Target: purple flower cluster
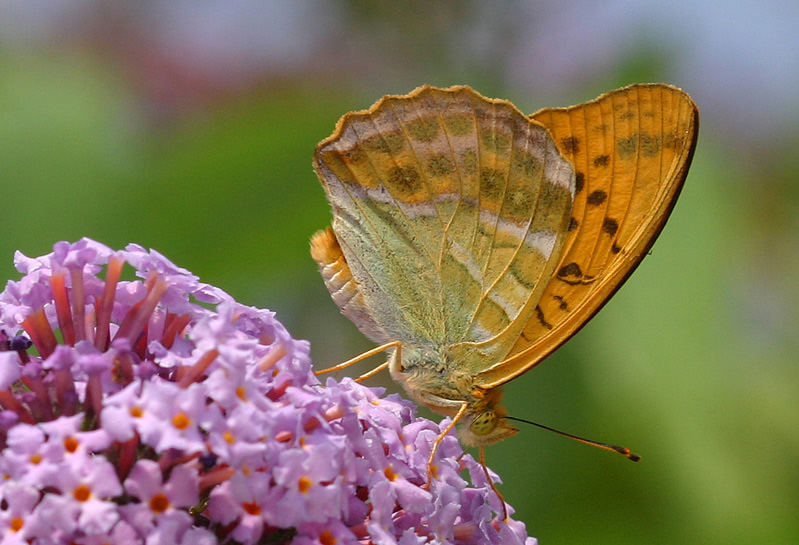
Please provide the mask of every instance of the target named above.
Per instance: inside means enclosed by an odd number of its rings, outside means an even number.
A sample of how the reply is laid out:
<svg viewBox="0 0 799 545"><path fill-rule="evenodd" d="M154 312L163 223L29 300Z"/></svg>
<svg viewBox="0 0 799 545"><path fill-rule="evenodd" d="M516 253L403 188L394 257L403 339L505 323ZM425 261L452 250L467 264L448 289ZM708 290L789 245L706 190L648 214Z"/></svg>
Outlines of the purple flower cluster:
<svg viewBox="0 0 799 545"><path fill-rule="evenodd" d="M173 544L254 543L333 544L534 543L521 522L497 519L501 508L481 466L462 451L454 434L442 441L435 480L426 484L428 454L443 425L416 418L411 404L348 379L320 384L311 370L308 342L294 340L271 312L241 305L154 251L131 245L119 252L85 238L75 243L57 242L52 253L33 259L17 253L15 263L24 278L9 282L0 296L0 497L0 544ZM125 262L135 270L136 278L122 280Z"/></svg>

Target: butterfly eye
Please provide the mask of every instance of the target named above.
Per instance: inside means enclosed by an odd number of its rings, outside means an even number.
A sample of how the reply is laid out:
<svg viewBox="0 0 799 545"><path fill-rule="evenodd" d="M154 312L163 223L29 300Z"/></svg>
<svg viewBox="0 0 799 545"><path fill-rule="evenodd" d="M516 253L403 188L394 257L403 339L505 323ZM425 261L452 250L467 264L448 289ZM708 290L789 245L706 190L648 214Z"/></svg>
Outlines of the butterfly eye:
<svg viewBox="0 0 799 545"><path fill-rule="evenodd" d="M493 410L489 410L483 412L476 416L470 425L470 431L476 435L486 435L493 431L496 426L497 416Z"/></svg>

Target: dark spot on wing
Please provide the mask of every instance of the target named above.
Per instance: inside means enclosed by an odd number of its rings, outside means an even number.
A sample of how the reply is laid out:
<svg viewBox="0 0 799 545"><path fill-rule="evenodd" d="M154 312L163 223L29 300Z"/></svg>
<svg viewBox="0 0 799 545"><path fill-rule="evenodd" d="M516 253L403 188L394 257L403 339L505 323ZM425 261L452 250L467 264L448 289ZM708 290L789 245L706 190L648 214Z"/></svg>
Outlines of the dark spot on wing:
<svg viewBox="0 0 799 545"><path fill-rule="evenodd" d="M474 130L474 117L468 114L456 114L452 115L448 115L444 117L444 122L449 132L455 136L462 136Z"/></svg>
<svg viewBox="0 0 799 545"><path fill-rule="evenodd" d="M595 190L588 196L587 200L588 204L593 205L599 205L603 203L607 198L607 193L602 190Z"/></svg>
<svg viewBox="0 0 799 545"><path fill-rule="evenodd" d="M583 172L576 172L575 177L575 193L579 193L583 188L584 187L585 177Z"/></svg>
<svg viewBox="0 0 799 545"><path fill-rule="evenodd" d="M394 153L402 149L404 145L404 139L401 133L395 132L391 132L383 135L375 135L365 139L362 143L363 148L368 151L375 151L385 153Z"/></svg>
<svg viewBox="0 0 799 545"><path fill-rule="evenodd" d="M620 252L622 248L617 245L615 241L614 241L613 245L612 243L611 252L614 254L616 254Z"/></svg>
<svg viewBox="0 0 799 545"><path fill-rule="evenodd" d="M606 233L612 236L617 232L618 228L618 224L616 220L611 218L606 218L603 223L602 230Z"/></svg>
<svg viewBox="0 0 799 545"><path fill-rule="evenodd" d="M609 164L610 156L606 154L605 155L601 155L594 158L593 162L594 166L598 167L602 166L606 166Z"/></svg>
<svg viewBox="0 0 799 545"><path fill-rule="evenodd" d="M631 136L626 138L620 138L617 142L617 146L618 152L620 157L625 160L630 159L634 156L637 150L638 142L638 136L639 135L635 134Z"/></svg>
<svg viewBox="0 0 799 545"><path fill-rule="evenodd" d="M399 132L392 132L384 135L383 134L383 138L388 147L389 151L392 153L399 151L405 146L405 138L403 134Z"/></svg>
<svg viewBox="0 0 799 545"><path fill-rule="evenodd" d="M553 298L559 302L559 309L565 311L569 310L568 309L568 305L564 298L563 297L558 295L554 295Z"/></svg>
<svg viewBox="0 0 799 545"><path fill-rule="evenodd" d="M684 137L680 136L676 134L666 134L663 139L663 147L669 149L678 150L682 148L685 140Z"/></svg>
<svg viewBox="0 0 799 545"><path fill-rule="evenodd" d="M444 154L439 154L430 158L427 165L428 169L433 176L439 176L452 173L455 169L454 164L448 156Z"/></svg>
<svg viewBox="0 0 799 545"><path fill-rule="evenodd" d="M377 151L385 153L388 153L389 151L388 145L380 135L374 135L362 141L362 145L364 149L371 151Z"/></svg>
<svg viewBox="0 0 799 545"><path fill-rule="evenodd" d="M579 146L580 142L579 139L573 136L569 136L561 139L561 144L564 150L569 153L576 154L579 150Z"/></svg>
<svg viewBox="0 0 799 545"><path fill-rule="evenodd" d="M499 131L492 127L487 127L482 130L481 134L482 142L487 149L492 150L497 153L501 153L509 148L511 143L511 136Z"/></svg>
<svg viewBox="0 0 799 545"><path fill-rule="evenodd" d="M548 329L552 329L552 325L546 321L545 317L541 308L537 305L535 309L537 318L541 324L542 325L546 328Z"/></svg>
<svg viewBox="0 0 799 545"><path fill-rule="evenodd" d="M514 168L519 170L527 177L539 176L541 171L542 166L539 160L528 153L520 151L514 154L513 163Z"/></svg>
<svg viewBox="0 0 799 545"><path fill-rule="evenodd" d="M579 222L573 217L571 217L569 222L568 231L572 231L576 229L579 225Z"/></svg>
<svg viewBox="0 0 799 545"><path fill-rule="evenodd" d="M505 183L505 177L504 173L498 170L486 167L481 169L480 176L480 194L483 196L498 200L501 199Z"/></svg>
<svg viewBox="0 0 799 545"><path fill-rule="evenodd" d="M471 174L475 173L477 167L478 161L477 155L474 149L469 148L463 151L460 156L461 162L463 166L463 172L466 174Z"/></svg>
<svg viewBox="0 0 799 545"><path fill-rule="evenodd" d="M519 221L523 221L529 217L536 202L535 195L525 188L519 188L514 190L510 190L506 196L502 211L502 216L508 219Z"/></svg>
<svg viewBox="0 0 799 545"><path fill-rule="evenodd" d="M535 224L540 225L557 226L562 225L563 215L564 208L571 205L572 200L570 190L562 185L545 181L541 184L535 214Z"/></svg>
<svg viewBox="0 0 799 545"><path fill-rule="evenodd" d="M580 278L584 275L580 267L576 262L572 262L560 268L556 276L563 277L568 277L570 276Z"/></svg>
<svg viewBox="0 0 799 545"><path fill-rule="evenodd" d="M433 140L438 133L440 126L436 118L427 117L415 120L407 124L407 129L409 134L414 140L422 142L429 142Z"/></svg>
<svg viewBox="0 0 799 545"><path fill-rule="evenodd" d="M397 166L390 169L388 173L388 184L402 194L409 195L418 192L422 187L421 178L417 170L413 166L405 167L401 167Z"/></svg>
<svg viewBox="0 0 799 545"><path fill-rule="evenodd" d="M661 145L660 138L656 136L652 136L647 134L640 134L640 144L643 155L649 157L656 155L660 151Z"/></svg>

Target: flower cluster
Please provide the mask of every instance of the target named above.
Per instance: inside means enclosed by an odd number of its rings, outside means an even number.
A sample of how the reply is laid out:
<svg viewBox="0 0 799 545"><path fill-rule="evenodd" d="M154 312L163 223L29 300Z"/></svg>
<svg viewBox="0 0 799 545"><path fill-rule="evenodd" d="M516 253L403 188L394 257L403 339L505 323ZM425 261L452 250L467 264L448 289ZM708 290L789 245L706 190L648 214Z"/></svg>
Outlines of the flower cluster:
<svg viewBox="0 0 799 545"><path fill-rule="evenodd" d="M441 442L435 480L426 484L427 456L442 426L414 416L412 404L348 380L320 383L312 372L307 342L294 340L271 312L241 305L220 289L209 286L154 251L131 245L119 252L85 238L75 243L57 242L52 253L38 258L14 257L23 279L9 282L0 296L0 501L0 544L145 544L279 543L310 544L534 543L521 522L497 519L501 507L480 464L462 451L454 435ZM136 272L123 280L125 262Z"/></svg>

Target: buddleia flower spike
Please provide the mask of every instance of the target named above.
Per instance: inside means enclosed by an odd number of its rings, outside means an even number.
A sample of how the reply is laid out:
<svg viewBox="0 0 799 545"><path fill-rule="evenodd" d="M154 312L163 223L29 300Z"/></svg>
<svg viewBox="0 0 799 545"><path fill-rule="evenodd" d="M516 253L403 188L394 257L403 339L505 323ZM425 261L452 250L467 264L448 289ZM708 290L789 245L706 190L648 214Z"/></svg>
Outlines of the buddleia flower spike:
<svg viewBox="0 0 799 545"><path fill-rule="evenodd" d="M448 458L440 467L442 479L429 489L424 488L430 445L441 432L439 424L415 417L412 404L349 380L319 382L311 371L308 342L293 339L272 312L239 304L223 291L204 283L157 252L133 244L118 252L87 238L74 243L58 242L51 253L32 259L18 252L14 260L22 278L8 282L0 297L0 500L0 543L212 544L217 543L319 545L371 543L534 543L521 522L496 518L501 510L478 463L462 451L455 436L447 436L439 446Z"/></svg>

